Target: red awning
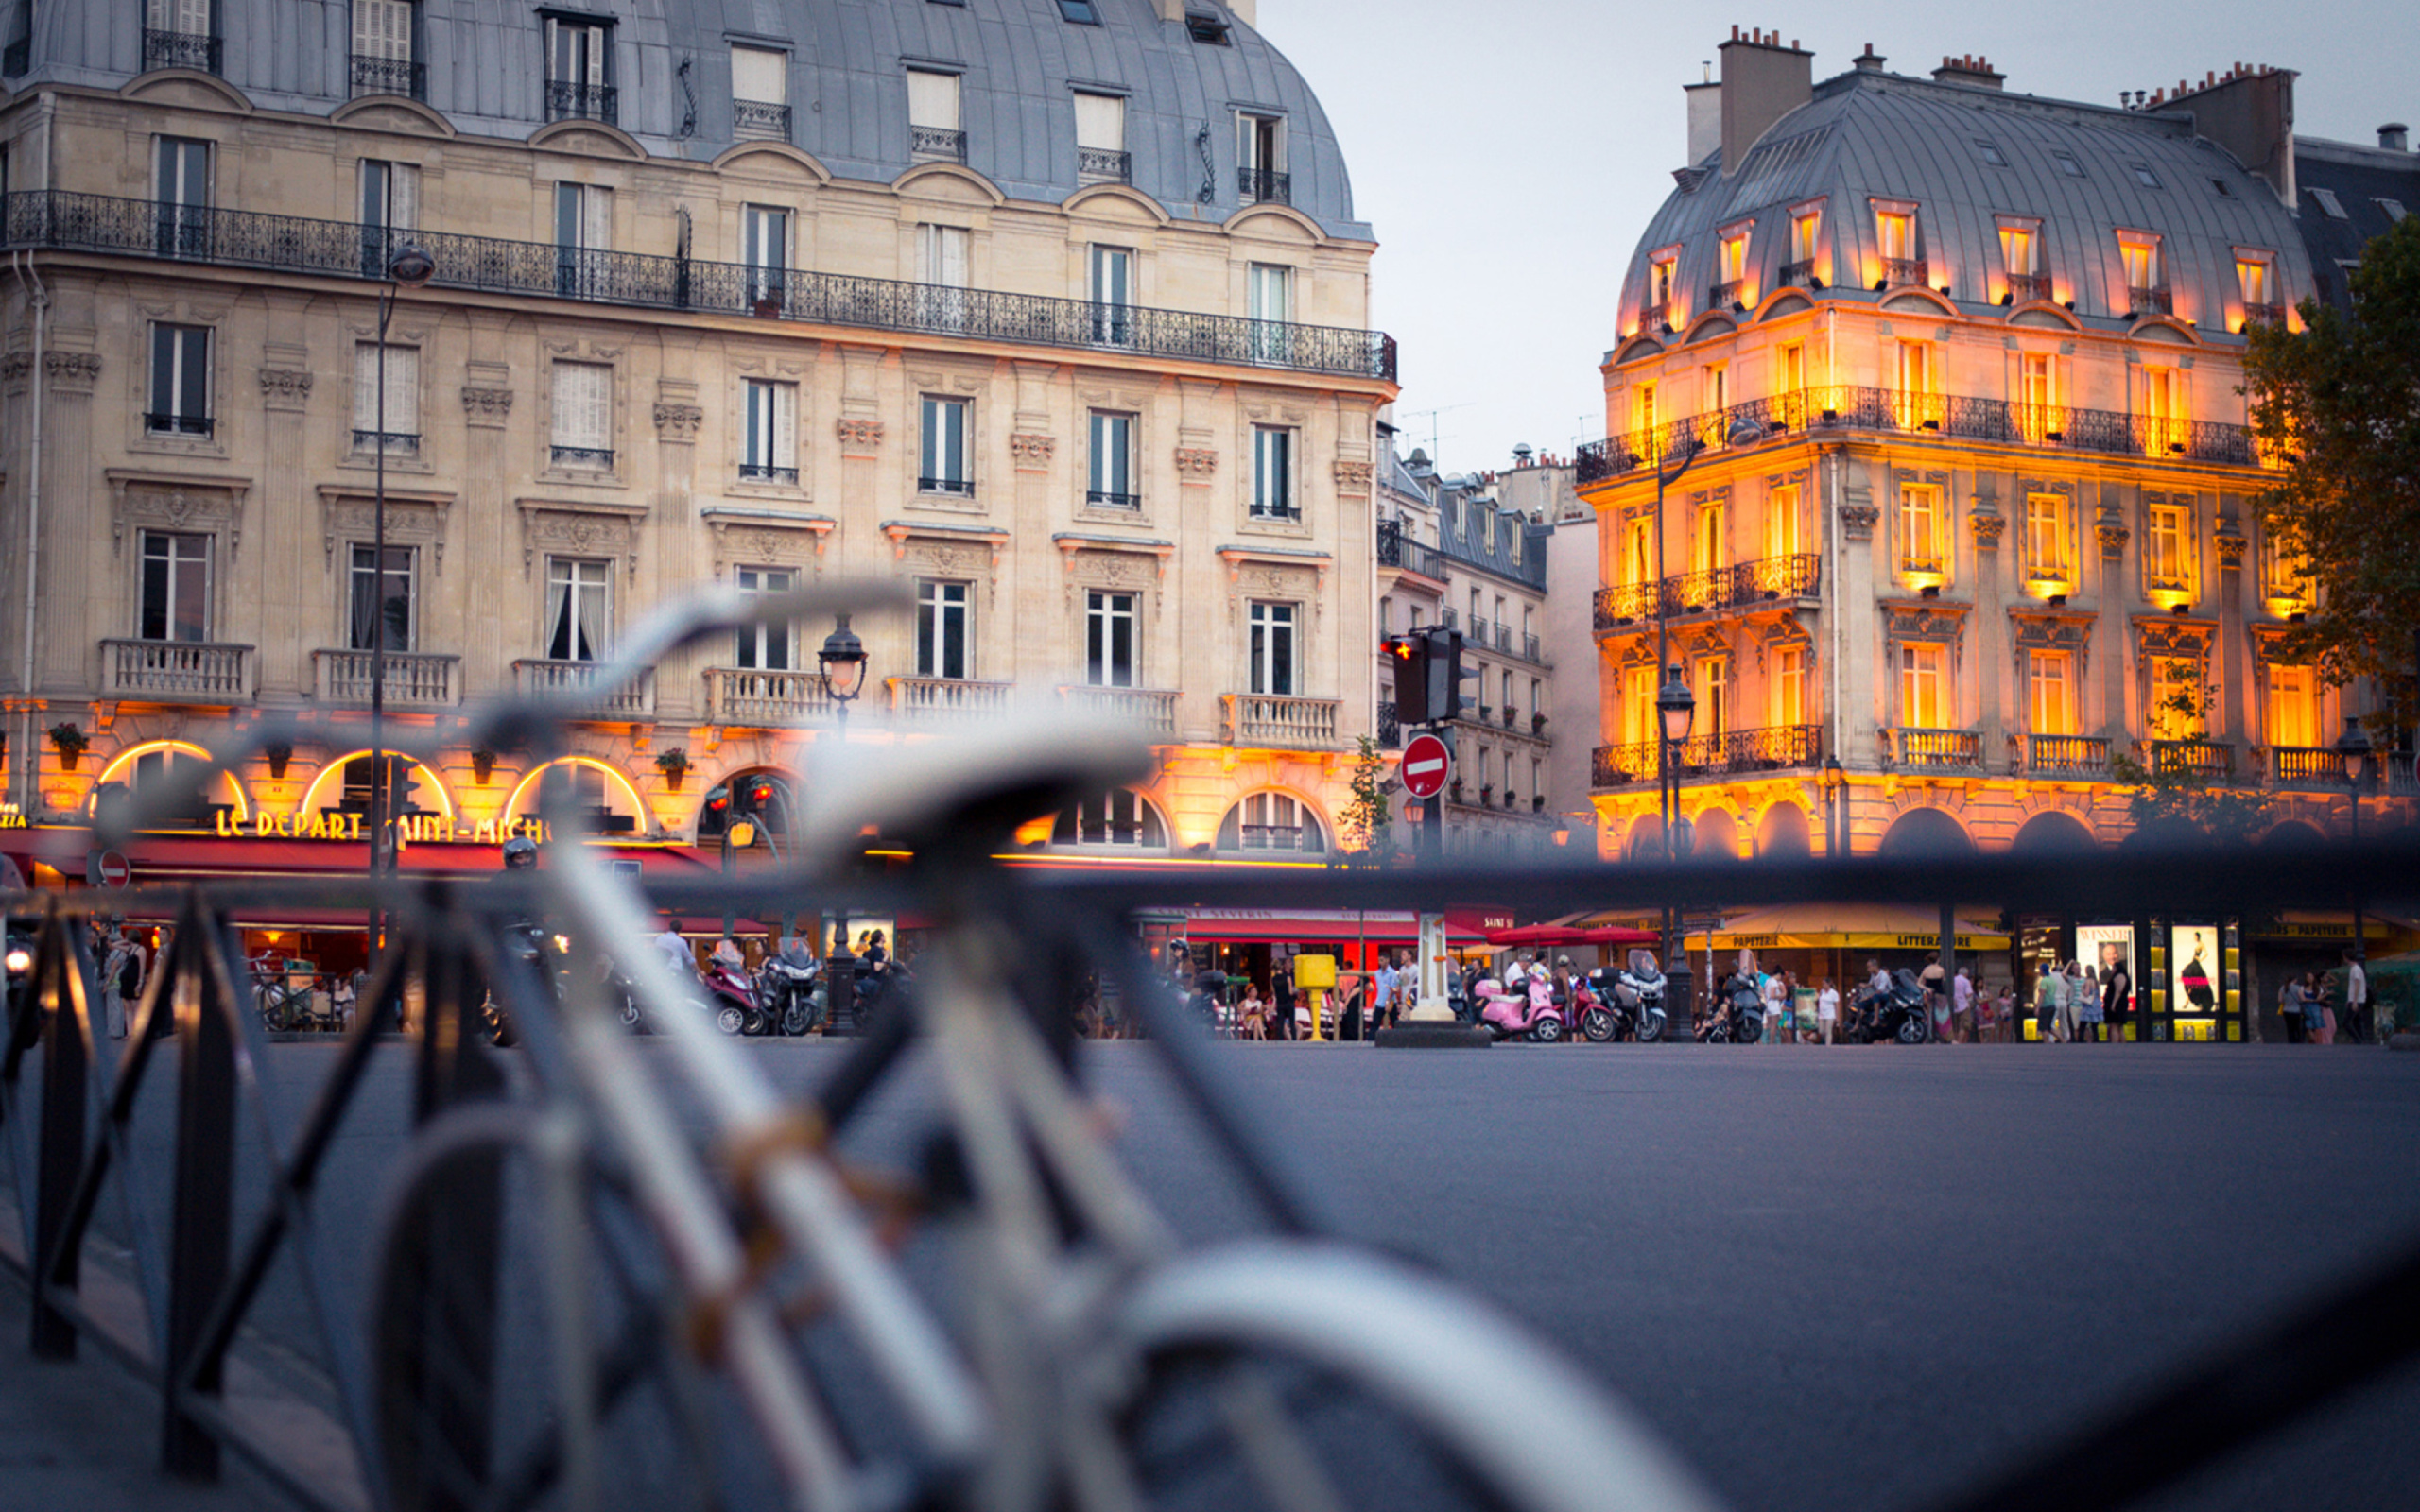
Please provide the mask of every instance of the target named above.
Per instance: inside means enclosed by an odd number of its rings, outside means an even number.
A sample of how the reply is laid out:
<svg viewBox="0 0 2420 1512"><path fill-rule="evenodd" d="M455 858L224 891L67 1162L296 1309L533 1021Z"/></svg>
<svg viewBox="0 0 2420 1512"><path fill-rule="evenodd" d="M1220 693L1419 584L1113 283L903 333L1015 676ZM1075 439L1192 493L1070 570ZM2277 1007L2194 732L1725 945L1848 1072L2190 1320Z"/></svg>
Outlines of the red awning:
<svg viewBox="0 0 2420 1512"><path fill-rule="evenodd" d="M1418 917L1409 910L1270 910L1190 908L1184 937L1195 943L1344 942L1362 938L1374 943L1416 944ZM1448 914L1446 931L1449 947L1483 944L1485 936L1456 922Z"/></svg>

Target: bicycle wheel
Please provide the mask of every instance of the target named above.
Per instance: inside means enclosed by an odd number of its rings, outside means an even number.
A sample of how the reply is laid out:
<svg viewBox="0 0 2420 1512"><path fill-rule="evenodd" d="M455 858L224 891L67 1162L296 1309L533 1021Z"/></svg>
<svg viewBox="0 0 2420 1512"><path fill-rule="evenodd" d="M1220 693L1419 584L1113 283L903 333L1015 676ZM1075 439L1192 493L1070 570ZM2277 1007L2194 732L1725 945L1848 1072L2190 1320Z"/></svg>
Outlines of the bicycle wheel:
<svg viewBox="0 0 2420 1512"><path fill-rule="evenodd" d="M1377 1257L1331 1244L1269 1241L1232 1246L1174 1265L1142 1284L1120 1314L1116 1333L1142 1368L1121 1418L1127 1474L1145 1505L1175 1512L1270 1508L1289 1512L1497 1507L1525 1512L1712 1512L1718 1503L1642 1424L1582 1375L1473 1298Z"/></svg>
<svg viewBox="0 0 2420 1512"><path fill-rule="evenodd" d="M760 1492L717 1451L715 1387L684 1363L652 1299L666 1291L665 1270L642 1222L615 1185L602 1178L580 1151L544 1134L545 1115L527 1108L493 1106L455 1109L433 1124L411 1146L380 1222L369 1301L378 1474L393 1512L587 1505L704 1508Z"/></svg>

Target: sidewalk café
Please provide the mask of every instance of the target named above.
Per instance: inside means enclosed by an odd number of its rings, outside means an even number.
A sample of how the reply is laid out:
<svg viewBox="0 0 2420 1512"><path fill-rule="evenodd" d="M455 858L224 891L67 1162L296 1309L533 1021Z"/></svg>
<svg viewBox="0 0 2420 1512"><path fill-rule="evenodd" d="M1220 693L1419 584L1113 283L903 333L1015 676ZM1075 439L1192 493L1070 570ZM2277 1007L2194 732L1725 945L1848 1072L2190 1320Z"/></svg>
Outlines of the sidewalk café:
<svg viewBox="0 0 2420 1512"><path fill-rule="evenodd" d="M1272 910L1193 908L1184 911L1183 943L1190 947L1196 970L1214 970L1256 983L1265 994L1270 991L1274 975L1299 954L1332 955L1342 971L1375 970L1383 951L1407 961L1417 943L1417 914L1408 910ZM1511 925L1511 915L1478 910L1448 910L1445 914L1447 949L1458 965L1470 958L1493 959L1486 929Z"/></svg>
<svg viewBox="0 0 2420 1512"><path fill-rule="evenodd" d="M1710 925L1695 920L1681 940L1695 980L1718 979L1731 970L1737 951L1754 951L1759 970L1794 972L1802 987L1811 988L1827 976L1846 994L1867 976L1867 960L1878 959L1885 969L1921 969L1928 953L1941 949L1942 924L1939 909L1901 904L1809 902L1760 907L1724 915ZM1958 960L1973 967L1977 983L1996 988L2006 980L2010 936L1999 930L1996 916L1979 918L1977 909L1957 910L1952 942ZM1582 924L1627 922L1623 915L1583 915Z"/></svg>

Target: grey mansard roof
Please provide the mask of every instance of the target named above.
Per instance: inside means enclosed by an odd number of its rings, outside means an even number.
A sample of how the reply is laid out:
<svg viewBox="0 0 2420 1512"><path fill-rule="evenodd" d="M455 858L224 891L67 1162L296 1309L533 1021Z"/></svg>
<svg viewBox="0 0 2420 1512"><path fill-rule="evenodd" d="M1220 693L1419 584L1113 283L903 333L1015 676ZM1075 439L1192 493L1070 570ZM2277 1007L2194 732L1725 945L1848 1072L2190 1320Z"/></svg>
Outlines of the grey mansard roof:
<svg viewBox="0 0 2420 1512"><path fill-rule="evenodd" d="M910 60L960 72L967 164L1011 197L1059 202L1077 192L1073 93L1077 87L1125 94L1132 186L1182 215L1198 203L1205 218L1222 218L1238 208L1236 114L1239 109L1284 116L1292 204L1332 234L1365 239L1336 139L1309 85L1275 48L1212 0L1191 0L1188 8L1228 20L1228 46L1193 42L1183 22L1162 22L1152 0L1094 0L1101 26L1071 25L1049 0L569 0L547 10L612 21L618 124L656 155L707 161L735 144L729 48L734 42L781 46L791 53L792 142L838 177L888 182L910 167L905 69ZM527 0L420 0L418 56L427 66L426 102L466 133L524 137L545 123L541 8ZM351 7L342 0L216 0L223 77L262 108L326 113L350 95ZM50 0L35 7L30 76L7 81L14 91L43 80L116 87L142 71L144 6L137 0ZM1196 138L1206 128L1207 174Z"/></svg>
<svg viewBox="0 0 2420 1512"><path fill-rule="evenodd" d="M2273 253L2282 303L2294 303L2313 291L2310 268L2293 216L2267 183L2195 131L2186 113L2124 111L1876 72L1854 71L1817 84L1812 100L1778 120L1745 154L1738 173L1723 175L1719 152L1686 171L1640 240L1622 287L1621 331L1638 329L1653 253L1679 243L1675 290L1693 316L1703 309L1716 271L1718 231L1753 219L1749 281L1769 296L1788 257L1790 207L1822 198L1824 240L1840 288L1870 288L1877 252L1873 199L1912 200L1919 206L1920 253L1930 261L1936 289L1947 273L1958 304L1984 306L2002 269L1998 216L2039 217L2044 266L2081 319L2124 321L2128 316L2118 231L2158 232L2178 316L2192 315L2209 337L2228 330L2218 317L2239 301L2234 249L2251 247ZM1996 146L2006 166L1988 162L1982 142ZM2083 170L2079 178L2059 165L2064 152ZM2135 170L2148 169L2158 187L2143 184Z"/></svg>

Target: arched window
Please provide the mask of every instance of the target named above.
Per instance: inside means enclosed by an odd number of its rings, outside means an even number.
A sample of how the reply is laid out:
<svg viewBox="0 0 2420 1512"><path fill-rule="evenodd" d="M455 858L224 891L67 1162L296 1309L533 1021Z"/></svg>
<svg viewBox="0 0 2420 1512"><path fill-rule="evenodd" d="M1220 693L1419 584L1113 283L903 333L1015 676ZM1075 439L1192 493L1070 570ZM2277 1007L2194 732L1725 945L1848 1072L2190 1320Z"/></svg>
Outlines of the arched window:
<svg viewBox="0 0 2420 1512"><path fill-rule="evenodd" d="M1059 813L1052 833L1052 844L1066 846L1109 846L1165 850L1168 842L1165 825L1152 804L1132 790L1120 788L1085 799L1078 807Z"/></svg>
<svg viewBox="0 0 2420 1512"><path fill-rule="evenodd" d="M1220 850L1253 852L1266 851L1322 853L1326 844L1322 824L1309 806L1285 793L1266 792L1249 795L1227 812L1219 829L1218 846Z"/></svg>

